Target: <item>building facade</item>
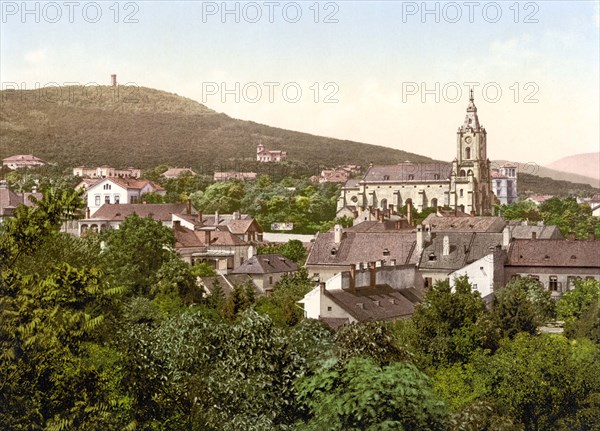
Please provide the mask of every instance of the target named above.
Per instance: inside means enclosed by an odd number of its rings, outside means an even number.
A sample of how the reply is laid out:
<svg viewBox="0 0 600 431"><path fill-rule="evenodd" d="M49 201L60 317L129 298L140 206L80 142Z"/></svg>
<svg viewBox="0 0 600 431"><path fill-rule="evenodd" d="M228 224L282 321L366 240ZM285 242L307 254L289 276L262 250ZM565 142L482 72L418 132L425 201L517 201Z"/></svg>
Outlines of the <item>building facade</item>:
<svg viewBox="0 0 600 431"><path fill-rule="evenodd" d="M278 150L267 150L263 144L258 144L257 149L257 161L262 162L279 162L287 160L287 152Z"/></svg>
<svg viewBox="0 0 600 431"><path fill-rule="evenodd" d="M458 129L456 139L456 157L452 163L419 163L405 162L393 165L370 166L362 180L349 180L343 188L338 203L338 214L354 213L355 218L361 218L363 214L375 208L392 213L399 208L410 204L419 211L431 207L445 206L468 213L482 215L491 213L493 201L490 178L490 162L487 156L487 132L479 121L472 91L465 119Z"/></svg>
<svg viewBox="0 0 600 431"><path fill-rule="evenodd" d="M517 202L518 197L517 192L517 165L510 163L506 163L498 169L493 169L491 174L492 182L492 191L501 204L504 205L511 204Z"/></svg>

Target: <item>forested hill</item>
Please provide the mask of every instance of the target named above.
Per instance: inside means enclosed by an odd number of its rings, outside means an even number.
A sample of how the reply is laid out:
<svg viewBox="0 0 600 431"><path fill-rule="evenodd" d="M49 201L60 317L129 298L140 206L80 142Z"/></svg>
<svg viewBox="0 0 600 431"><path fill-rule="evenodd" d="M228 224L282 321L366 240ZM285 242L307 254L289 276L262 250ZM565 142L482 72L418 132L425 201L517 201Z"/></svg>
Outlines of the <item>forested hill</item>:
<svg viewBox="0 0 600 431"><path fill-rule="evenodd" d="M407 160L418 162L432 161L430 158L389 148L301 133L236 119L214 111L195 101L170 93L144 87L108 86L89 87L73 86L24 91L20 90L1 90L0 129L0 154L2 158L16 154L30 153L61 166L109 164L116 167L132 166L149 168L162 164L194 167L201 170L205 167L243 161L243 168L253 168L257 144L261 142L268 148L287 151L290 161L312 167L344 164L395 163Z"/></svg>

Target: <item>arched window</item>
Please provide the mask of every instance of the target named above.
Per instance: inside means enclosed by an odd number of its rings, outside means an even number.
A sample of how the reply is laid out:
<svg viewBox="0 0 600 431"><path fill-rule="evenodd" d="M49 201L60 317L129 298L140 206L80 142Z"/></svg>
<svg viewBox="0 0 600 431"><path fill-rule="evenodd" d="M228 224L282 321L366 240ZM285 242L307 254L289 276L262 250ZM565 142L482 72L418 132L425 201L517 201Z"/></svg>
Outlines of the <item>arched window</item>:
<svg viewBox="0 0 600 431"><path fill-rule="evenodd" d="M462 197L463 197L463 189L460 189L459 192L459 196Z"/></svg>
<svg viewBox="0 0 600 431"><path fill-rule="evenodd" d="M438 204L438 202L437 198L432 198L431 201L431 207L433 208L437 208Z"/></svg>
<svg viewBox="0 0 600 431"><path fill-rule="evenodd" d="M470 147L466 147L468 148L465 148L465 159L470 159L471 157L471 151Z"/></svg>
<svg viewBox="0 0 600 431"><path fill-rule="evenodd" d="M464 170L460 170L459 175L461 177L467 176L466 175L466 174Z"/></svg>
<svg viewBox="0 0 600 431"><path fill-rule="evenodd" d="M380 202L381 209L385 210L388 209L387 199L382 199Z"/></svg>

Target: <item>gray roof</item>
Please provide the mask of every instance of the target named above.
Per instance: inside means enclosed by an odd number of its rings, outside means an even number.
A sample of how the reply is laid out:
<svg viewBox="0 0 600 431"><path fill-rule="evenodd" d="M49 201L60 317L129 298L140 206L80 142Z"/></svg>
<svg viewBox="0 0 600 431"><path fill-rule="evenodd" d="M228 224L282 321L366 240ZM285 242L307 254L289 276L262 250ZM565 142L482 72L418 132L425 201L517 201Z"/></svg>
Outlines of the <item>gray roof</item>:
<svg viewBox="0 0 600 431"><path fill-rule="evenodd" d="M318 234L307 260L307 265L346 265L383 260L389 263L393 258L397 265L412 264L416 263L417 257L414 251L416 239L416 233L404 230L400 231L356 232L346 229L343 234L341 242L337 245L334 240L334 232L330 231Z"/></svg>
<svg viewBox="0 0 600 431"><path fill-rule="evenodd" d="M266 254L264 255L256 255L247 260L241 265L230 273L235 274L265 274L296 272L299 268L298 265L294 262L280 254Z"/></svg>
<svg viewBox="0 0 600 431"><path fill-rule="evenodd" d="M4 187L0 189L0 216L10 216L14 215L15 209L20 205L33 206L33 203L30 199L32 196L38 200L41 200L43 197L42 193L16 192L12 191Z"/></svg>
<svg viewBox="0 0 600 431"><path fill-rule="evenodd" d="M440 216L436 214L431 214L422 221L422 225L430 225L432 232L501 232L506 225L506 221L502 217L480 216L470 216L464 217L460 216L456 217L452 216Z"/></svg>
<svg viewBox="0 0 600 431"><path fill-rule="evenodd" d="M457 270L493 252L496 247L502 245L503 237L502 233L482 233L460 232L448 232L444 233L432 234L431 241L427 242L422 253L419 265L419 269L429 269L453 271ZM443 245L444 237L448 237L450 247L448 256L443 254Z"/></svg>
<svg viewBox="0 0 600 431"><path fill-rule="evenodd" d="M448 163L413 163L405 162L394 165L385 165L371 166L365 175L363 181L368 182L382 182L386 181L399 182L412 182L435 181L449 180L452 170L452 164Z"/></svg>
<svg viewBox="0 0 600 431"><path fill-rule="evenodd" d="M519 239L531 239L534 231L537 239L564 239L563 235L557 227L553 225L545 226L541 226L533 225L535 226L524 225L518 224L520 225L509 225L510 230L512 238Z"/></svg>
<svg viewBox="0 0 600 431"><path fill-rule="evenodd" d="M386 284L373 287L360 287L353 289L339 289L325 290L325 295L332 299L338 305L360 322L370 321L391 320L409 316L413 314L416 306L422 302L422 297L417 290L413 288L395 289Z"/></svg>

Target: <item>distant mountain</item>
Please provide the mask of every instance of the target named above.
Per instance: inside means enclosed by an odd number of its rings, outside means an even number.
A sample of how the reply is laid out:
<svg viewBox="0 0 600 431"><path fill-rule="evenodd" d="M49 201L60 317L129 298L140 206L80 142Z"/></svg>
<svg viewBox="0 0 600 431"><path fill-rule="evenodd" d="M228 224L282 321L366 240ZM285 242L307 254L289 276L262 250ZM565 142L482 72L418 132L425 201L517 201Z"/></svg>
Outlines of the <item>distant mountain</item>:
<svg viewBox="0 0 600 431"><path fill-rule="evenodd" d="M586 176L596 179L596 187L600 182L600 152L593 153L587 153L574 155L562 158L545 166L548 168L563 172Z"/></svg>
<svg viewBox="0 0 600 431"><path fill-rule="evenodd" d="M588 184L596 188L600 187L600 180L591 176L586 176L581 173L574 173L564 172L544 166L533 163L527 163L511 162L518 165L518 172L521 173L533 175L541 177L547 177L559 181L566 181L574 183ZM492 162L492 167L498 167L507 162L506 160L496 160Z"/></svg>
<svg viewBox="0 0 600 431"><path fill-rule="evenodd" d="M184 97L149 88L99 86L95 87L61 87L39 91L0 90L0 159L15 154L30 153L64 167L110 164L115 167L134 166L147 169L162 164L191 167L200 172L210 173L214 170L252 170L260 172L270 169L285 169L313 174L323 167L349 163L366 165L370 162L382 164L397 163L402 161L427 162L433 159L408 152L351 141L335 139L286 130L232 118ZM288 151L289 163L269 167L256 162L256 145L261 142L269 149Z"/></svg>

